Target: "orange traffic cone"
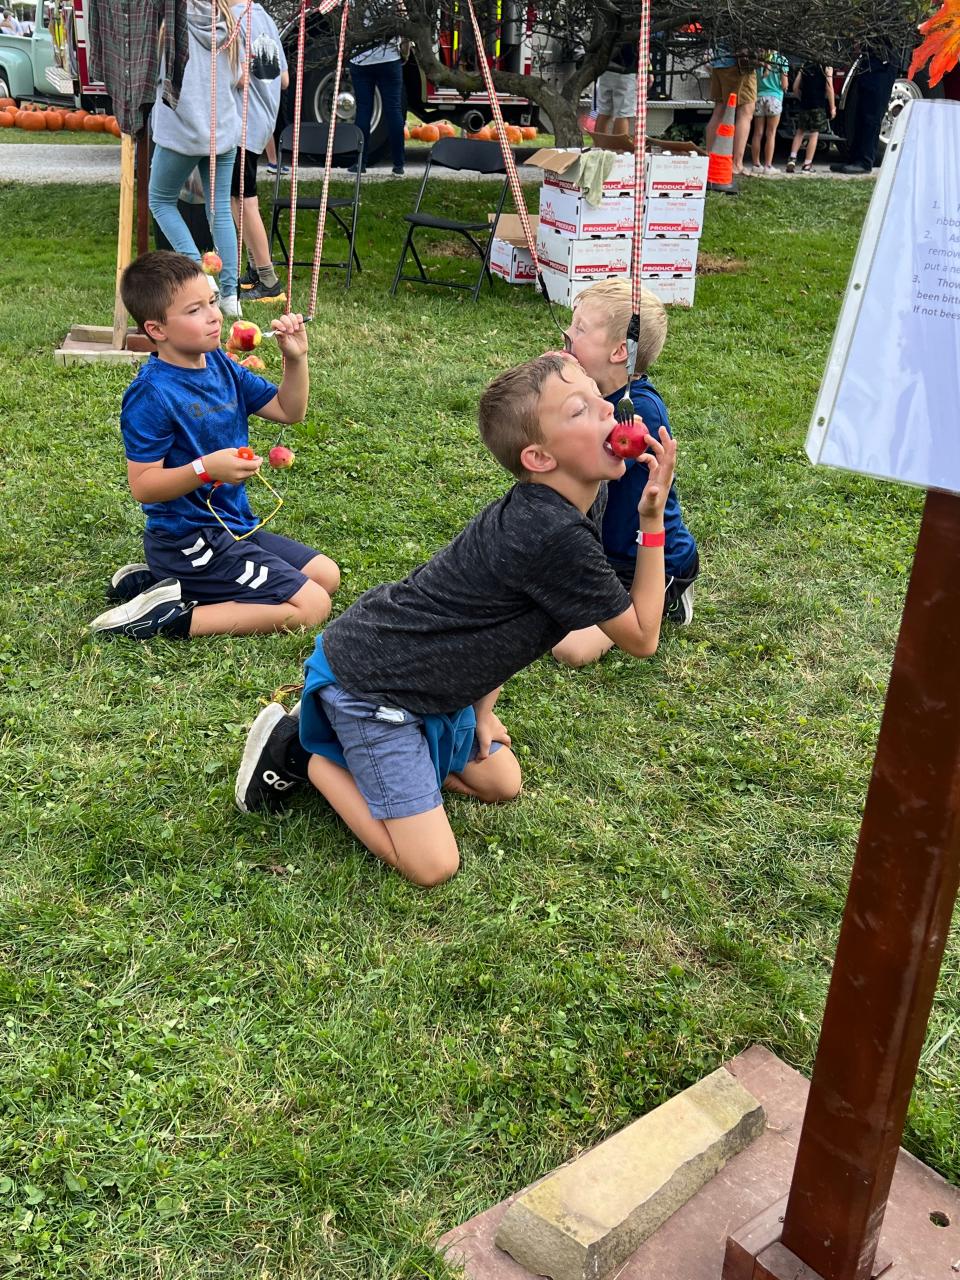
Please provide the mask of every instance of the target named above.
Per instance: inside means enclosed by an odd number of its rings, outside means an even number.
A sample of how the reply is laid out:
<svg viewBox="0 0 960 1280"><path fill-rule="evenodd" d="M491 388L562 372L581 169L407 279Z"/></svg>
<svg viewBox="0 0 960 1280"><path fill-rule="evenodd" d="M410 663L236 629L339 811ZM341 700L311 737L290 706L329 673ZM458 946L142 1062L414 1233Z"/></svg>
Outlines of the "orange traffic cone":
<svg viewBox="0 0 960 1280"><path fill-rule="evenodd" d="M737 100L737 94L731 93L728 97L722 120L718 127L713 147L709 154L707 181L708 190L732 194L739 194L733 180L733 153Z"/></svg>

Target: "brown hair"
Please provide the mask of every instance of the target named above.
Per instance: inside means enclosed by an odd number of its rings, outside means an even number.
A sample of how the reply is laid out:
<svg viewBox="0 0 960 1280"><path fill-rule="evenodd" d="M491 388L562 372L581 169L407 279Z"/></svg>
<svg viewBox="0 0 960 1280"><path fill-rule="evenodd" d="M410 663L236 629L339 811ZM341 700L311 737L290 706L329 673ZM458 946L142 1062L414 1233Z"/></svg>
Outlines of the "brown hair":
<svg viewBox="0 0 960 1280"><path fill-rule="evenodd" d="M130 263L123 273L120 286L122 299L129 313L141 328L147 321L164 322L171 302L179 289L202 274L199 263L181 254L163 250L143 254Z"/></svg>
<svg viewBox="0 0 960 1280"><path fill-rule="evenodd" d="M503 372L490 383L481 397L478 414L480 435L485 445L510 473L520 478L527 475L519 457L528 445L542 442L543 438L539 417L539 403L542 389L548 377L555 374L562 376L567 358L560 354L546 354Z"/></svg>
<svg viewBox="0 0 960 1280"><path fill-rule="evenodd" d="M631 284L625 280L608 280L599 282L584 290L576 300L575 307L587 305L599 315L612 342L618 343L625 339L632 312ZM661 353L666 340L668 323L666 310L660 299L649 289L641 287L638 348L635 372L639 374L646 373Z"/></svg>

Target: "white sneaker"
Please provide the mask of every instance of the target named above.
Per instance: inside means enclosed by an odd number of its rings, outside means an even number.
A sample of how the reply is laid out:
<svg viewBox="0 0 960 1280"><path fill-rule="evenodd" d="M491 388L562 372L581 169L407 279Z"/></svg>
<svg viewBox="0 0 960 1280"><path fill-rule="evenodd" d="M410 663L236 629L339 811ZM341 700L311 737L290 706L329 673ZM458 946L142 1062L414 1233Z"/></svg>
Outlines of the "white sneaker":
<svg viewBox="0 0 960 1280"><path fill-rule="evenodd" d="M772 165L764 166L763 172L765 176L773 176L778 175L780 171L776 167Z"/></svg>
<svg viewBox="0 0 960 1280"><path fill-rule="evenodd" d="M225 317L232 319L240 318L241 314L240 307L237 295L233 295L221 296L219 304L221 311Z"/></svg>

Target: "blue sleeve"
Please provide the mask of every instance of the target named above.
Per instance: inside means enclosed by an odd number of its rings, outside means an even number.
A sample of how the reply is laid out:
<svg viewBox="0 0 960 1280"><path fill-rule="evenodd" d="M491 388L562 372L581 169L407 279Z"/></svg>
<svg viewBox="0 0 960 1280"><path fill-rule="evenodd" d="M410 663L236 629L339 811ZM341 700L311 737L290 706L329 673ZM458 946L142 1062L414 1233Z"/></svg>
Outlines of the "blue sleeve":
<svg viewBox="0 0 960 1280"><path fill-rule="evenodd" d="M650 388L642 387L634 387L631 395L636 413L641 417L651 434L655 434L661 426L665 426L672 437L666 406L660 396Z"/></svg>
<svg viewBox="0 0 960 1280"><path fill-rule="evenodd" d="M174 439L174 424L164 404L144 378L137 376L124 393L121 410L120 423L126 457L132 462L147 463L163 460L171 449Z"/></svg>
<svg viewBox="0 0 960 1280"><path fill-rule="evenodd" d="M255 414L277 395L278 387L267 379L263 378L240 365L230 362L230 366L237 383L238 401L245 416Z"/></svg>

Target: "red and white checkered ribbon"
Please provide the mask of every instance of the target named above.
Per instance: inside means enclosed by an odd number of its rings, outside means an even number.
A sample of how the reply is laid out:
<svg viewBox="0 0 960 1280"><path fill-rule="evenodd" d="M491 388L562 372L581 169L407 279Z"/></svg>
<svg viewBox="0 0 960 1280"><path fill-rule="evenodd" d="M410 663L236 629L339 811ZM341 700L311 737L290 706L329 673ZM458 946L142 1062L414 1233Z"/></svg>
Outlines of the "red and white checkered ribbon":
<svg viewBox="0 0 960 1280"><path fill-rule="evenodd" d="M244 61L242 83L242 100L241 133L239 154L238 215L238 242L237 253L238 275L237 293L240 293L239 278L243 263L243 234L246 142L247 133L250 72L252 49L252 0L248 0L245 15L246 20Z"/></svg>
<svg viewBox="0 0 960 1280"><path fill-rule="evenodd" d="M329 187L338 114L339 94L349 13L349 0L342 0L342 12L337 57L333 80L331 116L329 121L326 154L313 260L308 310L308 315L313 316L315 310L328 204ZM341 0L321 0L321 12L325 3L330 10Z"/></svg>
<svg viewBox="0 0 960 1280"><path fill-rule="evenodd" d="M478 63L489 99L494 122L496 127L509 183L515 206L532 260L534 273L539 276L540 272L536 250L536 244L528 214L514 156L506 135L504 119L488 63L485 46L472 1L466 0L474 35Z"/></svg>
<svg viewBox="0 0 960 1280"><path fill-rule="evenodd" d="M217 103L217 61L220 53L228 50L239 34L240 28L239 20L221 45L217 46L217 30L219 11L216 0L211 0L211 97L209 163L210 206L209 214L212 225L216 204L215 198ZM245 13L249 25L253 0L246 0ZM248 77L249 63L249 51L245 59L245 76Z"/></svg>
<svg viewBox="0 0 960 1280"><path fill-rule="evenodd" d="M633 315L638 316L640 311L643 210L643 203L645 180L645 157L650 35L650 0L642 0L638 45L634 165L634 207L631 273L632 298L631 303ZM631 362L630 375L634 373L635 353Z"/></svg>

